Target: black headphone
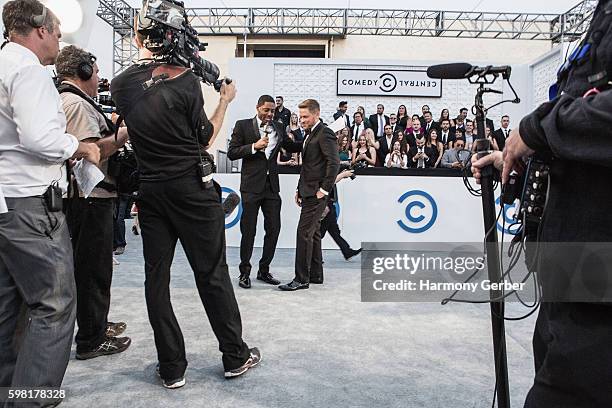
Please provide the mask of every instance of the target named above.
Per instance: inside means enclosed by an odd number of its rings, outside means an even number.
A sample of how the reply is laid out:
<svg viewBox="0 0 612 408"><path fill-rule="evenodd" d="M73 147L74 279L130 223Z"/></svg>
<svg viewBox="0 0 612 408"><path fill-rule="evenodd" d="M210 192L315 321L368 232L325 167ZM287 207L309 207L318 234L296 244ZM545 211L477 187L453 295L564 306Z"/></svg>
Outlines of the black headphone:
<svg viewBox="0 0 612 408"><path fill-rule="evenodd" d="M93 76L94 70L94 65L97 59L93 54L89 53L87 57L88 61L84 61L79 64L77 70L77 75L81 80L85 81L89 80Z"/></svg>
<svg viewBox="0 0 612 408"><path fill-rule="evenodd" d="M46 19L47 13L47 9L43 4L43 9L41 14L39 15L32 15L30 18L30 25L35 28L39 28L43 26Z"/></svg>

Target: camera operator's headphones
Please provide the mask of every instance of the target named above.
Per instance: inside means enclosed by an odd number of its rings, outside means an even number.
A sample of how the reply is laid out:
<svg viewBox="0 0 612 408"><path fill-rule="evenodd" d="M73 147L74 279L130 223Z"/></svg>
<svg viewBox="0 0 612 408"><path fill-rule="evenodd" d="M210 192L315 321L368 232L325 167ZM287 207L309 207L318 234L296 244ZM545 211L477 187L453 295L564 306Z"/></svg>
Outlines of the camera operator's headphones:
<svg viewBox="0 0 612 408"><path fill-rule="evenodd" d="M30 25L35 28L39 28L43 26L46 19L47 13L47 9L43 4L43 9L41 14L39 15L32 15L30 18Z"/></svg>
<svg viewBox="0 0 612 408"><path fill-rule="evenodd" d="M88 81L93 76L94 70L94 65L97 59L92 53L87 53L87 60L80 63L77 68L77 75L80 79L84 81Z"/></svg>

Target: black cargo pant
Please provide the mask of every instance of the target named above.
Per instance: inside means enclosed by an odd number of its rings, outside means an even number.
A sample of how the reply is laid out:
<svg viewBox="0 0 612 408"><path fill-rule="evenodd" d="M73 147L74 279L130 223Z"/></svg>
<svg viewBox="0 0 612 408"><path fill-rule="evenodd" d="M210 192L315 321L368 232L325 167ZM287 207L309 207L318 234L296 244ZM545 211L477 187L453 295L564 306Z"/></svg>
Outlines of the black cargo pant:
<svg viewBox="0 0 612 408"><path fill-rule="evenodd" d="M100 345L106 338L106 329L110 303L113 266L112 262L113 240L113 214L116 200L112 198L77 198L68 200L67 218L73 245L75 277L77 292L77 319L78 329L75 339L78 352L85 352Z"/></svg>
<svg viewBox="0 0 612 408"><path fill-rule="evenodd" d="M195 176L171 180L166 182L141 182L137 201L141 226L145 264L145 294L150 323L153 329L160 367L160 377L170 380L181 377L187 366L183 336L172 308L170 297L170 270L177 241L180 241L195 276L196 286L213 330L218 340L223 357L223 365L226 370L238 368L249 358L249 349L242 339L241 319L226 263L224 217L217 188L205 188Z"/></svg>
<svg viewBox="0 0 612 408"><path fill-rule="evenodd" d="M533 385L526 398L525 408L604 408L612 406L612 306L608 304L543 302L540 307L533 340L536 373Z"/></svg>
<svg viewBox="0 0 612 408"><path fill-rule="evenodd" d="M75 309L75 287L73 271L73 254L64 214L60 212L48 212L41 197L7 199L8 213L0 214L0 387L22 388L27 387L39 388L44 387L57 388L61 385L68 362L74 329ZM21 307L25 302L27 306L27 322L23 325L23 331L15 349L14 339ZM42 406L40 401L18 406Z"/></svg>

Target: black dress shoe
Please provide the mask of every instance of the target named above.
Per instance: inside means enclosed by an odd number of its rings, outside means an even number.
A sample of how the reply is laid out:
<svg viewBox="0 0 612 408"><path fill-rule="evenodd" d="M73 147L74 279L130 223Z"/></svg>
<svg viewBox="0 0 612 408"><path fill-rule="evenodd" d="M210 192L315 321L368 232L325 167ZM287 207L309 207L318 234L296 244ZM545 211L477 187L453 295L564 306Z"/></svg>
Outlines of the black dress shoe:
<svg viewBox="0 0 612 408"><path fill-rule="evenodd" d="M260 280L266 283L273 285L279 285L281 282L275 278L269 272L263 273L262 274L261 272L257 274L257 280Z"/></svg>
<svg viewBox="0 0 612 408"><path fill-rule="evenodd" d="M249 275L245 274L241 274L239 278L239 286L246 289L251 288L251 281Z"/></svg>
<svg viewBox="0 0 612 408"><path fill-rule="evenodd" d="M356 250L352 249L350 249L348 254L349 255L345 256L345 260L349 260L353 257L361 253L362 252L362 248L360 248Z"/></svg>
<svg viewBox="0 0 612 408"><path fill-rule="evenodd" d="M279 289L285 291L294 291L302 289L308 289L310 284L306 283L301 283L294 280L293 279L290 283L282 285L279 286Z"/></svg>
<svg viewBox="0 0 612 408"><path fill-rule="evenodd" d="M323 275L323 271L322 270L317 273L313 273L311 270L309 282L311 284L323 284L323 279L324 279Z"/></svg>

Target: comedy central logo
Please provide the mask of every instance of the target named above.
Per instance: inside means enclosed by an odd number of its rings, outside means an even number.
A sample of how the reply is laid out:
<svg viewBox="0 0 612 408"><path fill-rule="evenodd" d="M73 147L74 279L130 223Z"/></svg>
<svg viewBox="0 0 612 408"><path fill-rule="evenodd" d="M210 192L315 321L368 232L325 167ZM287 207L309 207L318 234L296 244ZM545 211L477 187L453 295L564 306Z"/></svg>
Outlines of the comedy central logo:
<svg viewBox="0 0 612 408"><path fill-rule="evenodd" d="M225 229L230 229L236 225L240 220L243 212L242 201L232 213L225 215ZM221 187L222 195L222 201L224 201L230 193L234 193L238 194L233 189L226 187Z"/></svg>
<svg viewBox="0 0 612 408"><path fill-rule="evenodd" d="M405 213L408 223L398 219L397 223L402 229L409 233L422 233L428 230L435 224L438 214L438 209L435 199L429 194L420 190L415 190L404 193L397 201L401 204L406 203Z"/></svg>
<svg viewBox="0 0 612 408"><path fill-rule="evenodd" d="M382 90L381 91L389 93L389 92L393 92L396 88L398 83L397 79L393 74L389 73L383 73L379 78L381 81L381 86L378 87Z"/></svg>

